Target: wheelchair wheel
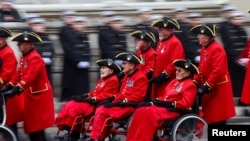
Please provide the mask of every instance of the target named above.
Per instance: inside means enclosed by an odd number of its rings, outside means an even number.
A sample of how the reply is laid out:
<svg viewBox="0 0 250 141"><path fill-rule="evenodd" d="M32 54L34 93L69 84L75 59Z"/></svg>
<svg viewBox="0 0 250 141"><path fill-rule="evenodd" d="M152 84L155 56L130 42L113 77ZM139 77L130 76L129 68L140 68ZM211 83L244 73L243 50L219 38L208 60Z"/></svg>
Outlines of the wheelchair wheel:
<svg viewBox="0 0 250 141"><path fill-rule="evenodd" d="M174 123L172 130L172 141L207 141L208 133L208 126L205 120L197 115L193 114L189 114L181 117Z"/></svg>
<svg viewBox="0 0 250 141"><path fill-rule="evenodd" d="M15 134L8 128L4 126L0 126L0 141L17 141Z"/></svg>

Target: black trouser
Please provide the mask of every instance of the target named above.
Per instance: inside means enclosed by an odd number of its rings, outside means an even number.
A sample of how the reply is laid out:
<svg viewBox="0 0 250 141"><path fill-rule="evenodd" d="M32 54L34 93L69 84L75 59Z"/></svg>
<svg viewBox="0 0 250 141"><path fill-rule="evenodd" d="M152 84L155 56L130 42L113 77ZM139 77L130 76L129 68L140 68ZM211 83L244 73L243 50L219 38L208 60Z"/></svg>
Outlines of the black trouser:
<svg viewBox="0 0 250 141"><path fill-rule="evenodd" d="M34 132L29 134L30 141L46 141L46 138L44 130L42 130L40 131Z"/></svg>

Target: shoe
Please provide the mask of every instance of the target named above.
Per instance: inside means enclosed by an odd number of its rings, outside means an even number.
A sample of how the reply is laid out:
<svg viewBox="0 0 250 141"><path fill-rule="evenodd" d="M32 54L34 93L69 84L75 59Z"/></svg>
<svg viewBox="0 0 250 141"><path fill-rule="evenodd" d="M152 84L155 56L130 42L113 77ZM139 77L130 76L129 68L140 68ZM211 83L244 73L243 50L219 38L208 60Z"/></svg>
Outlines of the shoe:
<svg viewBox="0 0 250 141"><path fill-rule="evenodd" d="M244 109L244 115L250 117L250 109Z"/></svg>

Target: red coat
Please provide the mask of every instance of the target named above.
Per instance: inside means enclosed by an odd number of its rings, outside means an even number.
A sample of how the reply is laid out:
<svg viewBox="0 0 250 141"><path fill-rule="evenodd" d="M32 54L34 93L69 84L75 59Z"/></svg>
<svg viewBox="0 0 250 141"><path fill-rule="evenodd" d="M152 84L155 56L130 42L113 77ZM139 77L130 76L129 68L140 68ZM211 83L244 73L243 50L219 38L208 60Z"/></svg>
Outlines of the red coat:
<svg viewBox="0 0 250 141"><path fill-rule="evenodd" d="M0 69L0 87L2 87L6 85L11 79L11 77L15 74L17 66L17 60L15 55L13 51L10 46L6 45L1 48L0 49L0 58L2 62L2 65ZM9 98L6 99L6 113L7 117L6 121L6 125L11 125L23 120L22 116L23 110L23 96L19 95L20 96L16 95L15 97Z"/></svg>
<svg viewBox="0 0 250 141"><path fill-rule="evenodd" d="M56 118L56 124L59 130L60 129L61 130L63 126L67 125L67 126L71 127L73 123L75 118L78 116L82 116L84 117L89 116L93 113L95 109L95 105L90 104L85 102L76 102L73 100L71 100L64 105L58 114L58 115ZM97 83L95 88L92 92L88 92L91 97L96 97L97 102L98 101L101 101L114 94L117 93L119 86L119 82L118 78L114 75L106 78L100 78Z"/></svg>
<svg viewBox="0 0 250 141"><path fill-rule="evenodd" d="M199 72L198 78L196 75L196 81L200 83L201 86L205 83L214 89L208 94L205 94L202 98L202 110L204 114L204 117L208 123L221 122L219 121L226 120L236 115L235 111L232 88L231 80L228 71L228 66L227 57L224 48L216 41L212 41L208 46L204 47L201 48L200 57L199 70L200 74Z"/></svg>
<svg viewBox="0 0 250 141"><path fill-rule="evenodd" d="M117 95L114 101L118 101L126 99L129 102L142 102L144 99L146 92L148 84L148 80L145 74L142 72L138 70L133 73L134 74L127 75L123 78L119 93ZM104 127L104 123L107 118L112 117L112 119L120 119L123 117L129 116L130 115L134 112L135 108L129 106L121 107L115 107L107 108L103 106L101 106L97 108L94 116L95 116L92 129L90 136L92 139L96 139L103 140L108 136L110 132L107 130L111 128L103 128L106 130L103 130L107 132L105 132L101 135L100 133L102 129L102 127Z"/></svg>
<svg viewBox="0 0 250 141"><path fill-rule="evenodd" d="M173 119L178 117L179 113L171 111L164 107L160 107L153 105L154 106L143 107L136 109L128 131L126 141L150 141L152 138L155 132L161 125L163 123L167 120ZM187 109L191 107L195 99L197 91L196 85L193 83L192 78L191 80L190 78L179 81L175 79L170 82L167 86L164 93L164 96L157 98L161 100L171 101L175 101L177 109L178 108L183 109Z"/></svg>
<svg viewBox="0 0 250 141"><path fill-rule="evenodd" d="M55 122L54 117L53 91L50 83L47 76L46 69L44 62L41 57L36 50L32 50L26 55L21 57L20 62L20 67L11 82L14 84L19 84L25 90L20 94L24 96L24 129L26 133L30 133L42 130L49 127L53 126Z"/></svg>
<svg viewBox="0 0 250 141"><path fill-rule="evenodd" d="M155 51L152 47L148 47L145 51L140 50L140 49L136 51L136 53L139 57L140 55L141 61L142 59L142 63L139 67L140 70L143 71L146 75L148 71L149 73L149 71L154 69L155 55Z"/></svg>
<svg viewBox="0 0 250 141"><path fill-rule="evenodd" d="M163 95L162 91L163 92L166 86L171 80L175 78L175 67L173 63L174 60L179 59L184 59L185 57L184 49L183 48L181 43L178 38L174 35L173 35L168 38L163 40L161 40L159 41L156 49L156 60L155 65L153 77L160 75L164 70L170 77L172 79L168 81L169 82L158 84L154 84L153 86L153 90L151 96L153 98L159 97Z"/></svg>
<svg viewBox="0 0 250 141"><path fill-rule="evenodd" d="M246 75L245 74L245 78L242 92L241 99L240 99L242 103L246 104L250 104L250 64L248 60ZM250 38L247 45L247 46L243 52L242 53L240 57L241 58L249 58L250 60Z"/></svg>

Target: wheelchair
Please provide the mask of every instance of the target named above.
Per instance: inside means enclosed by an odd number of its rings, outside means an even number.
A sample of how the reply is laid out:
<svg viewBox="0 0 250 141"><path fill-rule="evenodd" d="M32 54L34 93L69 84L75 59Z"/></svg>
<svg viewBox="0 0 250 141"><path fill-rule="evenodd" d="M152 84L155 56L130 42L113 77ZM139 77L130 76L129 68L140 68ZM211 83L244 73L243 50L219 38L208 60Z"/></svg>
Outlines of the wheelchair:
<svg viewBox="0 0 250 141"><path fill-rule="evenodd" d="M6 120L6 110L5 99L3 95L1 93L0 95L0 102L2 107L1 108L1 117L0 132L0 141L17 141L17 137L16 136L13 132L12 130L5 126Z"/></svg>
<svg viewBox="0 0 250 141"><path fill-rule="evenodd" d="M156 132L152 140L155 141L207 141L208 139L208 125L206 121L202 118L201 113L199 108L200 104L200 98L201 97L197 96L194 103L193 102L192 109L190 110L186 110L168 109L180 113L180 116L175 119L165 121L161 126Z"/></svg>
<svg viewBox="0 0 250 141"><path fill-rule="evenodd" d="M185 110L169 109L180 113L180 116L175 119L165 121L161 126L156 132L154 136L152 137L152 141L207 141L208 134L207 130L208 126L206 122L199 114L199 98L197 97L192 107L192 110ZM111 129L111 133L109 135L105 140L112 141L122 141L122 136L126 137L127 131L129 128L130 122L133 118L133 114L130 115L117 120L112 119L111 117L106 119L102 128L101 133L104 132L104 129L107 128ZM81 134L79 141L85 141L89 136L94 118L94 116L86 119L80 116L78 116L70 129L68 129L68 133L63 136L61 136L60 141L71 141L70 137L70 133L75 130L79 131Z"/></svg>
<svg viewBox="0 0 250 141"><path fill-rule="evenodd" d="M180 113L180 116L174 119L168 120L165 121L156 132L154 136L152 137L152 141L207 141L208 139L208 125L207 123L201 116L199 108L199 97L197 96L195 101L193 105L192 106L192 110L185 110L169 109ZM119 141L123 140L117 136L120 135L126 136L127 130L129 129L130 123L133 117L133 114L129 116L121 119L122 120L113 120L112 118L108 118L105 122L106 124L103 126L107 126L112 129L110 134L108 138L109 141Z"/></svg>

